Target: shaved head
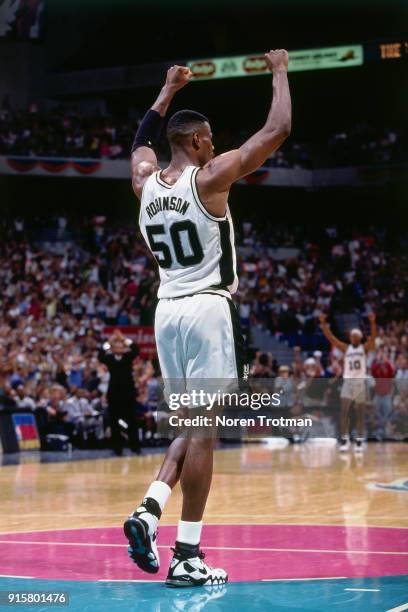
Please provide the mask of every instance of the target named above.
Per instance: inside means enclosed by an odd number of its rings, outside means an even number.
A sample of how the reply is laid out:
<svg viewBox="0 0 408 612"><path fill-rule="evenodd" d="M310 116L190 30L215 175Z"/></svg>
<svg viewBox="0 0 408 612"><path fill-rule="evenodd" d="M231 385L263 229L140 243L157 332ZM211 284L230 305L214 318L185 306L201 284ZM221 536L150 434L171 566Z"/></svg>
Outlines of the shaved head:
<svg viewBox="0 0 408 612"><path fill-rule="evenodd" d="M171 145L175 144L176 145L181 142L188 136L190 136L201 129L204 125L209 123L208 119L202 114L192 110L181 110L172 115L167 125L167 137Z"/></svg>
<svg viewBox="0 0 408 612"><path fill-rule="evenodd" d="M182 110L175 113L170 119L167 126L167 136L171 149L172 159L178 155L186 155L194 165L203 166L214 156L214 147L212 141L212 134L208 119L200 113L190 110Z"/></svg>

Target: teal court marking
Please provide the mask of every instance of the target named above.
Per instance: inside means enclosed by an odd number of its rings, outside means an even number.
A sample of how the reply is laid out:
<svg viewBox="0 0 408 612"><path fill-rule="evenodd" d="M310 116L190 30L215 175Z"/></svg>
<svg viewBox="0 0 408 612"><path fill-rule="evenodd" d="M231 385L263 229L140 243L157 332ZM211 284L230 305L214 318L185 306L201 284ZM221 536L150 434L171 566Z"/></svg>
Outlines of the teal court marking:
<svg viewBox="0 0 408 612"><path fill-rule="evenodd" d="M293 610L318 611L379 612L408 610L408 575L376 578L309 580L283 580L256 582L243 582L229 583L225 587L173 589L166 588L163 583L106 581L96 582L61 580L57 581L11 578L0 578L0 591L49 592L69 592L69 606L18 605L14 607L8 606L0 606L1 611L20 609L26 612L44 612L57 609L68 612L117 612L122 611L165 612L198 612L204 609L216 612L283 612Z"/></svg>

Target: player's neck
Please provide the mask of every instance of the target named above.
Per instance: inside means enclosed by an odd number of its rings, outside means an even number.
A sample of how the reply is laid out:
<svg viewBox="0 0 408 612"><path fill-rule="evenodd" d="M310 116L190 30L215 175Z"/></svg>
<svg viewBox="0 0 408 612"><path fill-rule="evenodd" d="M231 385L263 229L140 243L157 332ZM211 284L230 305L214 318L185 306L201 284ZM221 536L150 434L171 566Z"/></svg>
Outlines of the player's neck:
<svg viewBox="0 0 408 612"><path fill-rule="evenodd" d="M199 165L198 161L194 155L184 150L180 150L172 153L171 160L169 165L164 172L171 175L181 173L187 166L192 165Z"/></svg>

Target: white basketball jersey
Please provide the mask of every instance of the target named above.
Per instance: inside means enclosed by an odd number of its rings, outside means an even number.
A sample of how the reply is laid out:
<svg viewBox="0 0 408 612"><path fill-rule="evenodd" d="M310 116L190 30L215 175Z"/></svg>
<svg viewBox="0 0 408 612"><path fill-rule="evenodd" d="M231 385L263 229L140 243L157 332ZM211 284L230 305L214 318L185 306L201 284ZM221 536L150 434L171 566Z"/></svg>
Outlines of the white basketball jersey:
<svg viewBox="0 0 408 612"><path fill-rule="evenodd" d="M225 217L217 218L208 213L199 198L196 185L196 175L200 168L188 165L174 185L167 184L160 176L160 171L153 173L144 184L142 195L139 221L142 234L158 263L160 276L159 298L172 298L195 294L206 290L235 293L238 283L236 272L236 259L233 227L228 206Z"/></svg>
<svg viewBox="0 0 408 612"><path fill-rule="evenodd" d="M344 367L343 378L365 378L367 374L366 356L363 344L358 345L360 346L355 347L351 344L349 344L346 351L344 359Z"/></svg>

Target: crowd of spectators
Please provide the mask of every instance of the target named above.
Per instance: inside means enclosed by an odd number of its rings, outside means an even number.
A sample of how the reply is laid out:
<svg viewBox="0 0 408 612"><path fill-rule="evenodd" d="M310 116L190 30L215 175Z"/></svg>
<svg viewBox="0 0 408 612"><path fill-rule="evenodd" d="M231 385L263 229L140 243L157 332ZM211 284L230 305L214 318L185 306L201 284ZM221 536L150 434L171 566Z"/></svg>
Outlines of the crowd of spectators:
<svg viewBox="0 0 408 612"><path fill-rule="evenodd" d="M338 335L347 341L347 330L355 326L367 331L367 314L375 311L379 325L375 351L368 355L369 383L372 402L367 414L370 433L379 439L408 435L408 312L407 304L408 262L405 246L391 239L383 228L367 227L364 232L345 230L330 225L317 237L313 237L303 228L263 227L261 231L247 221L242 227L239 250L240 282L237 298L242 327L248 329L255 325L269 331L271 336L282 340L293 348L294 359L290 365L283 365L271 354L257 352L251 368L251 376L261 378L276 377L275 388L284 390L281 406L290 408L295 414L308 405L316 407L338 403L343 367L343 355L336 349L331 350L322 335L317 322L318 314L325 311ZM323 379L309 398L307 391L314 378Z"/></svg>
<svg viewBox="0 0 408 612"><path fill-rule="evenodd" d="M0 249L0 388L3 403L39 409L50 432L86 436L90 430L95 439L103 438L106 410L107 370L98 360L98 353L105 339L104 328L110 325L150 325L152 321L156 280L151 260L143 243L134 239L135 230L111 231L105 235L102 218L97 218L91 224L92 238L83 244L72 243L63 254L44 251L26 239L23 219L18 219L10 226L2 228L2 239ZM155 365L137 357L134 363L134 371L137 381L138 407L143 421L152 391L152 382L157 376Z"/></svg>
<svg viewBox="0 0 408 612"><path fill-rule="evenodd" d="M0 399L3 406L13 405L36 411L44 433L65 434L74 439L104 441L109 423L106 419L108 372L97 356L106 337L105 326L152 325L157 285L155 263L134 227L108 227L103 216L89 220L83 240L66 244L61 251L46 250L27 237L23 220L4 221L0 231ZM276 386L285 389L286 407L296 411L299 406L298 383L317 376L339 380L341 375L341 355L330 352L317 323L318 312L325 311L341 332L341 314L354 317L364 329L365 314L376 311L379 328L376 351L369 360L373 381L375 431L379 438L390 434L383 422L404 421L408 410L407 380L408 326L407 299L407 261L405 256L390 253L385 231L368 227L364 233L345 233L335 226L328 227L316 243L304 229L270 228L257 229L250 221L237 228L240 284L236 299L242 325L251 345L251 328L258 326L293 347L293 362L287 367L272 356L252 352L251 375L264 378L277 377ZM137 393L134 405L140 416L141 428L150 439L154 434L153 406L157 401L158 363L137 356L133 367ZM383 378L393 378L390 386L382 382ZM65 218L64 229L71 223ZM397 415L393 421L387 417Z"/></svg>
<svg viewBox="0 0 408 612"><path fill-rule="evenodd" d="M251 322L269 330L271 334L280 336L292 346L299 345L305 350L327 348L326 344L316 331L316 318L319 312L325 312L340 326L351 316L364 325L364 316L372 311L376 312L380 324L408 319L407 302L408 258L403 252L407 244L394 244L384 228L368 227L363 231L343 230L335 226L328 226L317 236L300 227L289 228L264 224L261 230L247 221L242 227L238 249L240 270L240 283L237 297L239 304L242 325L247 328Z"/></svg>
<svg viewBox="0 0 408 612"><path fill-rule="evenodd" d="M286 409L295 418L306 411L321 424L322 437L333 435L333 420L328 421L329 431L323 427L327 410L336 418L340 411L340 394L343 381L342 377L344 355L335 348L326 353L317 350L307 357L297 345L293 352L293 361L287 365L280 365L271 353L256 352L250 372L252 380L259 378L261 382L260 386L255 383L254 390L266 392L280 392L280 409ZM368 370L367 385L368 399L366 407L366 427L367 435L380 441L387 439L406 439L408 435L408 322L393 323L388 327L388 333L381 327L381 332L376 341L376 349L368 354ZM308 435L308 431L298 432Z"/></svg>
<svg viewBox="0 0 408 612"><path fill-rule="evenodd" d="M11 155L45 157L58 157L120 159L128 159L138 121L104 115L86 115L72 109L56 108L47 112L42 112L33 104L27 112L14 112L7 108L0 109L0 155ZM390 128L379 128L361 123L334 133L321 136L314 142L297 142L291 139L267 160L266 166L281 168L296 168L337 167L368 164L383 164L407 160L407 148L401 135L397 130ZM249 135L246 131L238 131L225 127L216 134L216 149L221 152L239 146ZM169 154L163 139L159 153L164 158Z"/></svg>
<svg viewBox="0 0 408 612"><path fill-rule="evenodd" d="M112 117L99 115L85 116L73 110L56 109L45 113L40 112L34 104L27 112L12 112L6 109L0 110L0 154L40 157L91 158L117 159L129 157L129 153L137 126L137 122L114 119Z"/></svg>

